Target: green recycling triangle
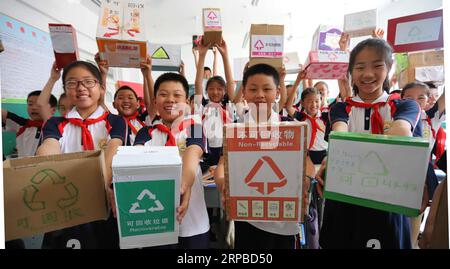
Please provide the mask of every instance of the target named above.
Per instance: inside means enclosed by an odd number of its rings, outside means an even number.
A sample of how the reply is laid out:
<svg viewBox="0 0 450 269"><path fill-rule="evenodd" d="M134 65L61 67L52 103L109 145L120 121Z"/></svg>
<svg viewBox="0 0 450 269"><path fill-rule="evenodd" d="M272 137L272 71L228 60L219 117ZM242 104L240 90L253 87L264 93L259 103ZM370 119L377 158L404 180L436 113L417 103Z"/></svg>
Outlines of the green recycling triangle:
<svg viewBox="0 0 450 269"><path fill-rule="evenodd" d="M155 59L170 59L169 55L168 54L165 49L162 46L160 47L153 53L152 58Z"/></svg>
<svg viewBox="0 0 450 269"><path fill-rule="evenodd" d="M149 212L153 212L162 211L164 210L164 206L162 204L151 191L150 191L146 189L141 192L137 198L137 201L132 204L130 210L129 208L129 213L132 214L137 214ZM154 200L156 207L151 207L147 209L141 209L140 202L147 196L149 200Z"/></svg>

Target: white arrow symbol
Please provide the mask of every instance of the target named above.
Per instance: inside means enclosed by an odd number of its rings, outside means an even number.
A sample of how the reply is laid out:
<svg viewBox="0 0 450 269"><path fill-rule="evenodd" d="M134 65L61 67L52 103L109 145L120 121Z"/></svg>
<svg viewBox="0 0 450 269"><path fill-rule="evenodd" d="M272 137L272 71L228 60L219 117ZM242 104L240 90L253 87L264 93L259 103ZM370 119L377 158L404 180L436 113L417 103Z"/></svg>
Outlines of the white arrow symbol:
<svg viewBox="0 0 450 269"><path fill-rule="evenodd" d="M148 211L152 212L157 211L162 211L164 210L164 206L162 204L159 200L156 200L155 203L157 207L153 207L148 209Z"/></svg>
<svg viewBox="0 0 450 269"><path fill-rule="evenodd" d="M145 197L146 194L151 200L155 200L156 198L157 197L148 190L146 189L144 190L140 193L140 194L137 199L140 201Z"/></svg>
<svg viewBox="0 0 450 269"><path fill-rule="evenodd" d="M133 203L131 209L130 207L129 213L135 214L140 213L144 213L147 211L144 209L138 209L140 210L136 209L139 208L139 204L140 203L137 202Z"/></svg>

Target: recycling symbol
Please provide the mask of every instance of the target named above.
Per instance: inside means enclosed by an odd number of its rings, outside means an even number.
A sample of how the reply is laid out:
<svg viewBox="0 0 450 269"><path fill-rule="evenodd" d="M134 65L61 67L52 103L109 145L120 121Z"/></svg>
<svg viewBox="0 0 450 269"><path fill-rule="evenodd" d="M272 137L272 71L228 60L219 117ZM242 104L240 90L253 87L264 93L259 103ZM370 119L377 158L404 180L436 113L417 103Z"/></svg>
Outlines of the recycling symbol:
<svg viewBox="0 0 450 269"><path fill-rule="evenodd" d="M141 192L137 198L137 201L132 204L130 210L129 208L129 213L134 214L144 213L148 212L152 212L163 211L164 207L160 201L156 199L156 195L155 195L150 191L146 189ZM140 202L147 196L149 200L153 200L156 206L157 207L151 207L147 209L141 209Z"/></svg>
<svg viewBox="0 0 450 269"><path fill-rule="evenodd" d="M276 189L284 187L287 183L287 179L278 166L272 158L268 156L264 156L259 159L250 171L244 180L247 185L252 188L256 188L256 191L264 195L273 193ZM262 181L255 178L257 172L261 169L263 165L268 165L271 170L276 174L278 180L275 182L265 182L264 179Z"/></svg>
<svg viewBox="0 0 450 269"><path fill-rule="evenodd" d="M31 179L31 184L23 188L23 200L25 205L32 211L38 211L46 209L48 202L38 199L39 187L45 180L50 181L54 184L51 185L61 186L64 184L65 195L61 198L56 201L57 206L61 209L64 209L73 206L78 200L79 191L75 185L71 182L66 184L66 178L60 175L55 171L51 169L44 169L35 174Z"/></svg>

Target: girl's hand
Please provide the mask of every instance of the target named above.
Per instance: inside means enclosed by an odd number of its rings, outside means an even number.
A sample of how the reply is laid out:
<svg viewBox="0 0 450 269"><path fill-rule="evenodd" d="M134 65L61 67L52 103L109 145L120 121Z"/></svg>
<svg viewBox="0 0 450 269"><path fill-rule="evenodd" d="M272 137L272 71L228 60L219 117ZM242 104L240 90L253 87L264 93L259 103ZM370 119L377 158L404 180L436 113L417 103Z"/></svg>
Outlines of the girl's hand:
<svg viewBox="0 0 450 269"><path fill-rule="evenodd" d="M152 69L152 59L150 55L147 55L146 59L145 61L140 63L140 68L142 73L144 77L147 76L151 75Z"/></svg>
<svg viewBox="0 0 450 269"><path fill-rule="evenodd" d="M222 42L218 44L217 43L217 47L214 47L213 50L219 51L222 56L223 58L223 56L228 54L228 50L227 45L224 39L222 39Z"/></svg>
<svg viewBox="0 0 450 269"><path fill-rule="evenodd" d="M343 51L347 51L348 49L350 38L349 34L343 32L341 35L341 37L339 41L339 46L342 52Z"/></svg>
<svg viewBox="0 0 450 269"><path fill-rule="evenodd" d="M102 60L101 61L100 56L98 52L95 55L95 60L99 68L101 74L105 76L108 74L109 68L109 63L108 65L107 61Z"/></svg>
<svg viewBox="0 0 450 269"><path fill-rule="evenodd" d="M384 30L380 28L376 29L374 29L372 33L372 37L375 38L383 39L384 37Z"/></svg>
<svg viewBox="0 0 450 269"><path fill-rule="evenodd" d="M57 66L55 61L52 66L50 75L50 79L55 82L59 80L61 76L61 71Z"/></svg>
<svg viewBox="0 0 450 269"><path fill-rule="evenodd" d="M209 48L210 48L211 44L208 44L204 45L203 42L203 35L200 39L200 43L199 41L198 45L197 49L198 48L199 55L205 56L206 55Z"/></svg>

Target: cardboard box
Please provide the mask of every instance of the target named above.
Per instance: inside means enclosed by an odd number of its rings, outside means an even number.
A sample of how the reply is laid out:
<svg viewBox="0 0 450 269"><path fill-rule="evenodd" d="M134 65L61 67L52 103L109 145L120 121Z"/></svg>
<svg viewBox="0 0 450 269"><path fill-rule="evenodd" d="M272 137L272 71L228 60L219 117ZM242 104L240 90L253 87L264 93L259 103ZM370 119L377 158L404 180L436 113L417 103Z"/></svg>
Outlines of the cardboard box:
<svg viewBox="0 0 450 269"><path fill-rule="evenodd" d="M349 53L342 51L311 51L305 63L306 78L311 79L339 79L345 77L348 69L349 57Z"/></svg>
<svg viewBox="0 0 450 269"><path fill-rule="evenodd" d="M438 51L432 51L413 53L408 54L408 63L403 65L408 67L399 74L399 87L402 88L408 83L416 81L421 81L426 82L429 80L421 80L423 79L427 79L423 72L427 72L430 76L429 78L437 79L442 78L442 74L438 72L441 70L443 71L444 59L444 50ZM422 70L422 75L415 75L418 67L420 72ZM423 67L428 67L427 69L420 69ZM437 82L443 80L431 80Z"/></svg>
<svg viewBox="0 0 450 269"><path fill-rule="evenodd" d="M303 122L286 122L268 125L225 124L224 129L224 135L225 179L225 203L228 220L251 221L289 221L300 222L301 218L303 178L305 177L307 124Z"/></svg>
<svg viewBox="0 0 450 269"><path fill-rule="evenodd" d="M300 63L299 58L297 52L291 52L289 53L285 53L283 58L283 62L285 66L287 74L297 74L300 70Z"/></svg>
<svg viewBox="0 0 450 269"><path fill-rule="evenodd" d="M339 42L342 32L340 28L332 26L324 25L319 25L313 37L311 52L312 51L322 50L327 51L340 51Z"/></svg>
<svg viewBox="0 0 450 269"><path fill-rule="evenodd" d="M85 152L48 156L30 157L8 160L3 163L5 211L5 236L7 241L70 227L108 218L109 212L105 187L104 157L102 151L87 151Z"/></svg>
<svg viewBox="0 0 450 269"><path fill-rule="evenodd" d="M352 133L332 132L330 135L324 197L330 199L366 207L413 216L418 216L421 205L429 157L428 148L429 142L422 138L379 135L360 133Z"/></svg>
<svg viewBox="0 0 450 269"><path fill-rule="evenodd" d="M284 25L255 24L252 24L250 31L250 61L249 66L251 66L262 63L269 64L277 69L281 69L283 64L284 38Z"/></svg>
<svg viewBox="0 0 450 269"><path fill-rule="evenodd" d="M204 8L202 12L203 14L202 18L203 22L203 26L204 34L202 41L204 45L209 44L213 45L216 44L220 44L222 41L222 23L221 18L220 9L216 8Z"/></svg>
<svg viewBox="0 0 450 269"><path fill-rule="evenodd" d="M443 14L442 10L437 10L388 20L388 25L387 40L393 48L395 53L402 52L410 52L431 49L443 48Z"/></svg>
<svg viewBox="0 0 450 269"><path fill-rule="evenodd" d="M178 243L179 225L176 219L176 209L179 205L180 201L181 161L177 147L119 147L118 153L113 157L113 179L117 211L117 218L119 230L121 248L135 248L174 244Z"/></svg>
<svg viewBox="0 0 450 269"><path fill-rule="evenodd" d="M375 30L377 26L377 10L375 9L370 10L344 15L344 32L348 34L352 37L367 36L371 35L373 30Z"/></svg>
<svg viewBox="0 0 450 269"><path fill-rule="evenodd" d="M116 67L139 68L141 62L145 61L147 53L147 46L144 15L145 0L108 0L102 2L99 21L97 31L97 42L101 59L107 61L110 67Z"/></svg>
<svg viewBox="0 0 450 269"><path fill-rule="evenodd" d="M51 24L50 22L49 27L50 35L55 56L55 59L58 69L62 69L72 62L79 60L79 55L77 42L76 31L72 25L68 24Z"/></svg>
<svg viewBox="0 0 450 269"><path fill-rule="evenodd" d="M152 71L174 71L178 72L180 68L181 62L181 46L177 45L161 44L149 43L149 51L152 58Z"/></svg>

